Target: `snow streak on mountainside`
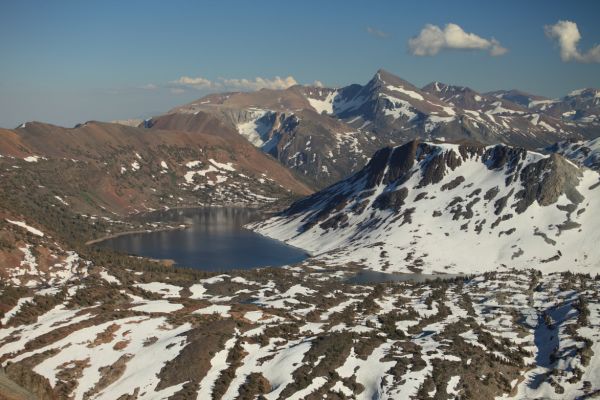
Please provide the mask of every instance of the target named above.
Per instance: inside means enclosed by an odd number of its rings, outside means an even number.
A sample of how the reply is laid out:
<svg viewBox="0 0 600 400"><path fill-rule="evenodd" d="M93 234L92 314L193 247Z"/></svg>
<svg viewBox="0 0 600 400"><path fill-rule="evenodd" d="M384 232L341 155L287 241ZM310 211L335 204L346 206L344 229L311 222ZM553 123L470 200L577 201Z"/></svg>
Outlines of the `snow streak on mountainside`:
<svg viewBox="0 0 600 400"><path fill-rule="evenodd" d="M597 246L600 236L596 223L600 217L600 176L597 172L580 168L556 153L549 156L501 145L491 147L442 144L436 145L414 141L402 146L382 149L376 153L365 168L345 180L295 203L280 215L254 227L258 232L279 239L317 254L319 259L330 263L358 262L377 270L464 273L509 268L538 268L547 272L563 270L597 272L600 255Z"/></svg>
<svg viewBox="0 0 600 400"><path fill-rule="evenodd" d="M535 95L518 90L499 90L485 93L485 95L494 97L500 99L504 99L527 108L534 108L540 105L553 103L557 100L552 100L542 96Z"/></svg>
<svg viewBox="0 0 600 400"><path fill-rule="evenodd" d="M497 137L496 141L485 139L480 141L487 143L502 143L526 146L532 146L536 140L541 143L550 139L571 136L576 136L580 133L574 125L554 116L546 114L537 108L529 109L529 104L536 104L534 99L524 106L524 102L532 96L519 92L494 92L490 94L480 94L467 87L455 86L435 82L424 87L423 90L429 93L434 94L451 105L457 107L478 125L487 127L488 131ZM530 98L540 98L535 95Z"/></svg>

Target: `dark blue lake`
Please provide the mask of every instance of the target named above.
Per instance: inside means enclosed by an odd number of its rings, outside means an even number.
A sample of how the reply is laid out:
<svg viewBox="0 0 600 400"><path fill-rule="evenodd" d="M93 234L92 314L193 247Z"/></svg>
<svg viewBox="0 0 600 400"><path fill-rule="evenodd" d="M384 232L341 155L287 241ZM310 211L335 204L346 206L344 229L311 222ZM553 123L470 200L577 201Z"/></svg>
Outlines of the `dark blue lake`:
<svg viewBox="0 0 600 400"><path fill-rule="evenodd" d="M282 242L268 238L243 228L243 225L261 218L261 213L253 209L228 207L209 207L196 209L181 209L155 212L145 215L144 220L148 222L164 222L190 225L187 229L125 235L105 240L97 244L117 251L151 258L172 260L178 265L210 271L224 271L234 269L247 269L261 267L276 267L300 262L308 256L303 250L290 246Z"/></svg>

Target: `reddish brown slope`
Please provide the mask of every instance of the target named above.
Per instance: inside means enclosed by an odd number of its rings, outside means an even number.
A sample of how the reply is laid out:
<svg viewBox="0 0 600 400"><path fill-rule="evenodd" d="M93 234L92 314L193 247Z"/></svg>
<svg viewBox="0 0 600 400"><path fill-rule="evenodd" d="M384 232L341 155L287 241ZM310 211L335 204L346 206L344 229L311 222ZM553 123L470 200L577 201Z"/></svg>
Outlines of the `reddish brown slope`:
<svg viewBox="0 0 600 400"><path fill-rule="evenodd" d="M256 176L266 175L284 188L298 194L306 194L311 192L310 188L296 179L291 173L275 160L261 152L217 119L207 116L199 122L197 118L193 121L200 124L191 131L136 128L117 124L90 122L72 129L34 122L13 131L0 129L0 154L13 156L21 158L28 155L37 155L52 158L74 159L97 163L105 163L108 159L121 156L134 156L137 152L144 160L159 159L177 168L174 164L184 162L186 152L202 153L206 159L213 159L221 163L232 162L246 172ZM172 160L168 150L180 153L181 160ZM165 128L173 128L169 124L165 121Z"/></svg>

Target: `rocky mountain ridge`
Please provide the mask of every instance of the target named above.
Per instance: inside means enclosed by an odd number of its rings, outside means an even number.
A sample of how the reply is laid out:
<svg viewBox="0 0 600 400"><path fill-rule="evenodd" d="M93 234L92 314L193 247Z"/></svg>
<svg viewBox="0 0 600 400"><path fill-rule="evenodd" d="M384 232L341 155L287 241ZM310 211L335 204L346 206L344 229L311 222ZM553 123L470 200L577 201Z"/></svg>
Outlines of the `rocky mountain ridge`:
<svg viewBox="0 0 600 400"><path fill-rule="evenodd" d="M595 107L594 89L585 90L561 100L552 100L516 91L501 91L481 94L467 88L434 82L421 89L385 70L379 70L366 85L354 84L340 88L332 88L297 85L284 90L260 90L256 92L235 92L209 95L153 118L149 125L161 128L174 128L195 131L204 114L212 115L291 169L298 172L314 187L322 188L362 168L377 149L387 145L398 145L413 139L450 141L448 142L476 141L486 144L503 143L533 149L547 146L566 139L592 138L600 135L600 128L595 118L600 114Z"/></svg>
<svg viewBox="0 0 600 400"><path fill-rule="evenodd" d="M600 260L594 245L600 238L594 222L600 214L600 174L588 169L582 169L558 154L545 155L499 144L495 146L436 144L413 141L401 146L384 148L377 152L364 168L350 177L293 204L278 216L255 226L259 233L274 237L310 251L322 260L334 263L357 262L372 269L400 272L418 272L473 273L509 266L517 268L538 268L548 272L568 270L586 271L592 269Z"/></svg>

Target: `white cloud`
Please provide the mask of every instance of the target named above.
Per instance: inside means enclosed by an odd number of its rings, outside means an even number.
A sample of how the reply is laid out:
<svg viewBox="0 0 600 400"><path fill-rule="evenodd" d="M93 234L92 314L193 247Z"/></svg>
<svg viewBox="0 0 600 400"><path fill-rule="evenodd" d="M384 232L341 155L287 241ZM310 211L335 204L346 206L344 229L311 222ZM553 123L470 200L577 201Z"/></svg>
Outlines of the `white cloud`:
<svg viewBox="0 0 600 400"><path fill-rule="evenodd" d="M170 91L173 94L181 94L185 93L185 89L178 87L174 88L171 88Z"/></svg>
<svg viewBox="0 0 600 400"><path fill-rule="evenodd" d="M272 79L267 78L257 77L255 79L221 78L215 81L210 80L202 77L195 77L183 76L178 79L170 83L179 88L186 87L193 88L198 90L207 89L220 89L256 91L264 88L271 89L285 89L299 83L291 76L283 78L277 76Z"/></svg>
<svg viewBox="0 0 600 400"><path fill-rule="evenodd" d="M367 26L367 33L368 33L373 36L381 38L386 38L390 35L386 32L369 26L368 28Z"/></svg>
<svg viewBox="0 0 600 400"><path fill-rule="evenodd" d="M205 78L201 77L195 77L183 76L176 80L171 83L178 85L191 87L197 89L203 89L212 87L215 84L209 80Z"/></svg>
<svg viewBox="0 0 600 400"><path fill-rule="evenodd" d="M324 84L319 80L315 80L312 85L312 86L317 87L324 87Z"/></svg>
<svg viewBox="0 0 600 400"><path fill-rule="evenodd" d="M560 49L560 56L563 61L574 61L586 63L600 63L600 44L593 47L586 52L582 53L578 50L577 46L582 37L576 23L571 21L559 21L553 25L547 25L544 27L546 35L550 38L557 41Z"/></svg>
<svg viewBox="0 0 600 400"><path fill-rule="evenodd" d="M220 83L225 87L234 89L251 90L257 90L265 88L268 89L286 89L299 83L291 76L283 78L277 76L272 79L257 77L253 80L245 79L228 79L220 78Z"/></svg>
<svg viewBox="0 0 600 400"><path fill-rule="evenodd" d="M437 25L428 24L422 29L419 35L411 38L408 43L410 51L413 55L420 56L432 56L438 54L442 49L461 50L483 50L488 51L491 56L499 56L505 54L508 50L505 48L494 38L488 39L483 38L473 33L467 33L458 25L453 23L449 23L442 29Z"/></svg>
<svg viewBox="0 0 600 400"><path fill-rule="evenodd" d="M158 89L158 86L156 84L151 83L141 86L141 89L150 90L154 90Z"/></svg>

